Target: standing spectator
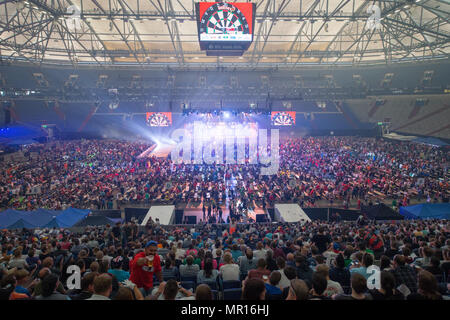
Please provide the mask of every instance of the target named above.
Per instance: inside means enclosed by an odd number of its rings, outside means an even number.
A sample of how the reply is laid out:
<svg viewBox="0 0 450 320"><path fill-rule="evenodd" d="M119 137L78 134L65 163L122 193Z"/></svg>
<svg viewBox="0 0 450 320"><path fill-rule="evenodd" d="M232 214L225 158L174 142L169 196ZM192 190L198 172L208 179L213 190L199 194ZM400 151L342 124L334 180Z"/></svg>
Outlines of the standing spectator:
<svg viewBox="0 0 450 320"><path fill-rule="evenodd" d="M326 250L328 246L331 242L331 239L329 235L325 235L324 233L325 229L322 227L320 227L317 234L313 236L313 237L311 240L312 243L316 245L319 250L319 253L321 254Z"/></svg>
<svg viewBox="0 0 450 320"><path fill-rule="evenodd" d="M153 286L153 276L154 274L161 283L163 281L161 271L161 265L159 255L156 254L157 250L157 243L154 241L149 241L145 246L145 250L135 255L132 261L130 261L130 280L142 291L144 296L149 294Z"/></svg>

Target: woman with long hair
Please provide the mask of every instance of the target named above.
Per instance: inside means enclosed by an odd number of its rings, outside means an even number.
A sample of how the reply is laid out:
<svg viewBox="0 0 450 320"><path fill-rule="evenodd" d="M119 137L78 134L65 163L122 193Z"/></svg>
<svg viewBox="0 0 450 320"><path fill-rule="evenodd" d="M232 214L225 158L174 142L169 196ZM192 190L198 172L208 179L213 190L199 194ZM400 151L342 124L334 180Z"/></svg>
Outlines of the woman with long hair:
<svg viewBox="0 0 450 320"><path fill-rule="evenodd" d="M418 273L418 292L408 295L407 300L443 300L442 295L439 293L437 280L433 274L425 270Z"/></svg>
<svg viewBox="0 0 450 320"><path fill-rule="evenodd" d="M197 275L197 283L211 282L215 282L217 278L218 274L218 270L214 269L213 267L213 263L211 258L206 258L204 264L204 269L199 271Z"/></svg>

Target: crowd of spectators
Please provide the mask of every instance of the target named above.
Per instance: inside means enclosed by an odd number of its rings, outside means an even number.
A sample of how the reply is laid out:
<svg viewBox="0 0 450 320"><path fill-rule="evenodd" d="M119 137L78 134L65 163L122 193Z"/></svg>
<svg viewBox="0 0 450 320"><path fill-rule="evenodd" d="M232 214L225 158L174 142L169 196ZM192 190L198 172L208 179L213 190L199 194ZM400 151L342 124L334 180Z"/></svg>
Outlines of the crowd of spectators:
<svg viewBox="0 0 450 320"><path fill-rule="evenodd" d="M426 220L428 221L370 222L362 226L352 222L326 222L318 221L299 223L237 224L232 232L226 224L204 224L180 226L162 226L156 223L138 228L133 222L111 226L86 227L83 231L71 231L67 229L5 230L0 232L1 255L0 299L75 300L200 300L225 299L262 300L447 300L449 292L448 280L450 265L450 223L446 220ZM70 288L73 264L80 268L80 288ZM374 264L380 269L380 287L371 286ZM234 289L225 288L232 283Z"/></svg>
<svg viewBox="0 0 450 320"><path fill-rule="evenodd" d="M446 151L430 146L405 142L392 142L381 139L354 137L309 137L290 139L282 142L280 146L280 168L276 176L260 176L260 165L239 164L219 165L174 165L170 159L138 157L152 145L148 142L132 142L109 140L56 141L40 146L32 146L25 149L26 158L23 162L2 163L0 167L0 208L12 208L30 210L38 208L63 209L70 206L85 209L106 209L119 208L125 204L158 202L183 203L202 203L210 207L212 202L218 208L225 204L225 198L237 199L247 207L258 205L264 207L278 201L299 203L301 207L314 207L319 200L328 202L332 206L348 207L351 203L358 206L380 200L392 201L394 207L408 204L412 198L430 202L449 201L448 175L449 156Z"/></svg>

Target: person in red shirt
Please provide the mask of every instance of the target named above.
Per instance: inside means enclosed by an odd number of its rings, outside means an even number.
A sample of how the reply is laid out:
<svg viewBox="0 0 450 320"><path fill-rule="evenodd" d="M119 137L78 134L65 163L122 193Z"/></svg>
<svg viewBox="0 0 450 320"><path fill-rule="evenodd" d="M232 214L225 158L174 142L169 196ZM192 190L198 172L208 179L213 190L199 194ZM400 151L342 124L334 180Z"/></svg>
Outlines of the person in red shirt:
<svg viewBox="0 0 450 320"><path fill-rule="evenodd" d="M160 259L157 253L157 243L154 241L150 241L146 244L144 252L137 253L135 256L130 262L130 281L134 283L138 288L144 291L145 295L150 295L153 287L153 275L155 275L160 282L163 282Z"/></svg>

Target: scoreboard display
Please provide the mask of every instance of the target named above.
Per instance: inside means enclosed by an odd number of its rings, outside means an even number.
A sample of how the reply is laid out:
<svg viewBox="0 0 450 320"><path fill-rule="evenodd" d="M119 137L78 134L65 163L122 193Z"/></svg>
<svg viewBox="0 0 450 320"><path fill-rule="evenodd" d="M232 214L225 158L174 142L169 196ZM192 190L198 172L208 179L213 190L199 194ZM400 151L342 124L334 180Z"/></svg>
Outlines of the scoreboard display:
<svg viewBox="0 0 450 320"><path fill-rule="evenodd" d="M238 3L216 2L198 2L196 6L198 33L201 50L240 50L244 51L248 49L253 40L253 34L256 5L252 3Z"/></svg>
<svg viewBox="0 0 450 320"><path fill-rule="evenodd" d="M155 127L167 127L172 125L172 116L171 112L147 112L146 115L146 122L148 126Z"/></svg>
<svg viewBox="0 0 450 320"><path fill-rule="evenodd" d="M296 112L286 111L275 111L271 113L272 126L291 126L295 125Z"/></svg>

